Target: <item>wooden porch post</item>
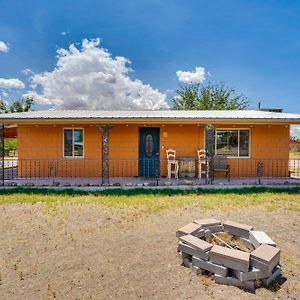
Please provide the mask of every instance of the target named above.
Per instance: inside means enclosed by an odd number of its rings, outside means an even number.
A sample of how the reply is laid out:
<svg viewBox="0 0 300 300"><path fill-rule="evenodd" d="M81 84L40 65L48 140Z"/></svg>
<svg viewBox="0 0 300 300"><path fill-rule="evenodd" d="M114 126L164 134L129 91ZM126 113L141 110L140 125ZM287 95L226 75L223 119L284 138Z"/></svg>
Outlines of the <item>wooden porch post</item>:
<svg viewBox="0 0 300 300"><path fill-rule="evenodd" d="M205 127L205 141L206 159L206 184L214 182L213 181L213 169L212 171L213 165L213 156L215 152L215 126L210 124L207 124Z"/></svg>
<svg viewBox="0 0 300 300"><path fill-rule="evenodd" d="M101 125L98 127L100 127L102 135L102 162L101 160L102 168L102 184L108 184L109 182L110 161L110 131L112 127L111 125Z"/></svg>
<svg viewBox="0 0 300 300"><path fill-rule="evenodd" d="M5 151L4 147L5 131L5 126L6 125L2 124L1 129L1 172L2 182L2 186L6 185L5 184Z"/></svg>

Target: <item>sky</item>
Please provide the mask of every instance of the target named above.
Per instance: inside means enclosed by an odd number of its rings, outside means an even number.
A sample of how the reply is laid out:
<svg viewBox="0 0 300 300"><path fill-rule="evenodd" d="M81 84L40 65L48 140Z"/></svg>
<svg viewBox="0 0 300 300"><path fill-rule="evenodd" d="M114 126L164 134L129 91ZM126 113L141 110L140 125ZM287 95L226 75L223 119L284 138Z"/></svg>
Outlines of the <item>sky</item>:
<svg viewBox="0 0 300 300"><path fill-rule="evenodd" d="M179 84L218 82L224 82L249 98L251 109L257 109L259 101L265 107L283 108L285 112L300 113L299 101L300 97L299 81L300 75L300 2L291 0L287 1L272 0L258 1L218 0L214 1L190 0L148 0L106 1L100 0L70 1L64 0L40 1L22 0L8 1L0 0L0 97L9 103L13 100L26 95L32 95L36 102L36 109L164 109L172 106L172 99ZM299 127L293 133L300 133Z"/></svg>

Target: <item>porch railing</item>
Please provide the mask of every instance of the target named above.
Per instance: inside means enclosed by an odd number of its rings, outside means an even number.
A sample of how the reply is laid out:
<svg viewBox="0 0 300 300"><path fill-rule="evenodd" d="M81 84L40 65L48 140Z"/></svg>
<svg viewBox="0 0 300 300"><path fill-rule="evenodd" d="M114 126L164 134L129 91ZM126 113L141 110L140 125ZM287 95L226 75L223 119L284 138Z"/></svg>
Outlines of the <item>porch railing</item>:
<svg viewBox="0 0 300 300"><path fill-rule="evenodd" d="M0 178L2 183L5 182L21 180L42 179L69 178L78 179L83 178L87 180L90 178L97 178L101 184L102 167L102 163L100 159L80 159L66 160L44 159L12 159L6 158L4 161L4 168L0 167ZM228 162L230 166L230 175L231 179L255 179L259 182L263 179L300 179L300 159L229 159ZM109 178L115 182L119 179L128 179L132 178L151 179L166 179L167 175L167 159L160 159L156 161L147 160L125 159L110 159L109 164ZM205 183L205 174L202 174L201 179L198 178L198 160L189 163L181 162L179 169L179 179L184 179L197 180ZM218 172L214 177L214 181L219 181L226 180L224 174Z"/></svg>

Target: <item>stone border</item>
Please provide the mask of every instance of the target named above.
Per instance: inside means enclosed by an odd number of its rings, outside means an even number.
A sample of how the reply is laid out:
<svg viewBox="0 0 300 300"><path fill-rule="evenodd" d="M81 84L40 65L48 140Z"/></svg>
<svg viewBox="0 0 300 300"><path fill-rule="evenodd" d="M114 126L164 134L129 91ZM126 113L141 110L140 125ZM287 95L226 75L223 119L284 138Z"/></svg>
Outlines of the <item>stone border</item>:
<svg viewBox="0 0 300 300"><path fill-rule="evenodd" d="M281 274L280 259L280 249L276 247L275 243L265 232L253 230L253 227L248 225L230 221L221 222L215 219L194 220L194 221L177 230L176 235L178 242L178 251L183 265L190 268L195 274L200 274L204 270L214 274L216 283L236 286L254 291L256 287L262 284L268 286ZM238 250L234 248L225 241L214 234L218 232L226 232L235 237L249 250L249 252ZM222 245L215 245L211 243L213 237L219 241Z"/></svg>

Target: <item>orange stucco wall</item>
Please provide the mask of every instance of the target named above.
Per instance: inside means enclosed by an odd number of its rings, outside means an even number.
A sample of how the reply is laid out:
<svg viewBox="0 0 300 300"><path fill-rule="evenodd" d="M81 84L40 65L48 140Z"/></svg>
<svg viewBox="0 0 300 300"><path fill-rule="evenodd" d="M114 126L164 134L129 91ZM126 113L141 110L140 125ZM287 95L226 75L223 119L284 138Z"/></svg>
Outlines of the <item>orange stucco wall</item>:
<svg viewBox="0 0 300 300"><path fill-rule="evenodd" d="M18 125L19 153L19 164L18 171L20 177L101 177L101 131L94 125L76 125L72 126L54 125ZM287 176L289 151L289 127L285 125L246 125L233 127L233 125L220 125L216 128L249 128L251 132L251 159L244 158L238 159L229 159L232 177L247 177L256 176L256 166L258 158L264 161L264 176ZM139 127L144 125L130 125L114 125L111 130L110 141L110 177L117 177L138 176ZM166 157L165 150L169 148L177 149L177 157L190 156L196 157L196 150L204 148L204 127L195 125L166 124L155 126L160 128L160 176L166 176ZM68 159L63 159L63 128L84 128L84 158Z"/></svg>
<svg viewBox="0 0 300 300"><path fill-rule="evenodd" d="M21 177L101 177L101 132L96 126L82 125L75 126L51 125L18 125L18 157L19 155L18 174ZM79 158L75 159L63 159L63 128L84 128L84 159Z"/></svg>
<svg viewBox="0 0 300 300"><path fill-rule="evenodd" d="M138 163L139 141L139 128L144 126L134 125L117 125L112 128L110 138L110 173L112 177L117 177L138 176ZM192 156L196 157L196 150L204 147L204 134L203 127L199 127L196 125L161 125L153 127L160 128L160 157L161 161L160 166L160 172L161 176L166 176L166 154L165 150L171 148L176 149L178 157L183 156Z"/></svg>
<svg viewBox="0 0 300 300"><path fill-rule="evenodd" d="M289 143L289 138L290 130L289 126L285 125L244 125L242 126L217 126L217 128L243 128L250 129L250 159L244 158L236 159L238 158L229 159L232 177L255 177L257 173L257 165L258 161L262 161L263 165L263 177L284 177L288 176Z"/></svg>

